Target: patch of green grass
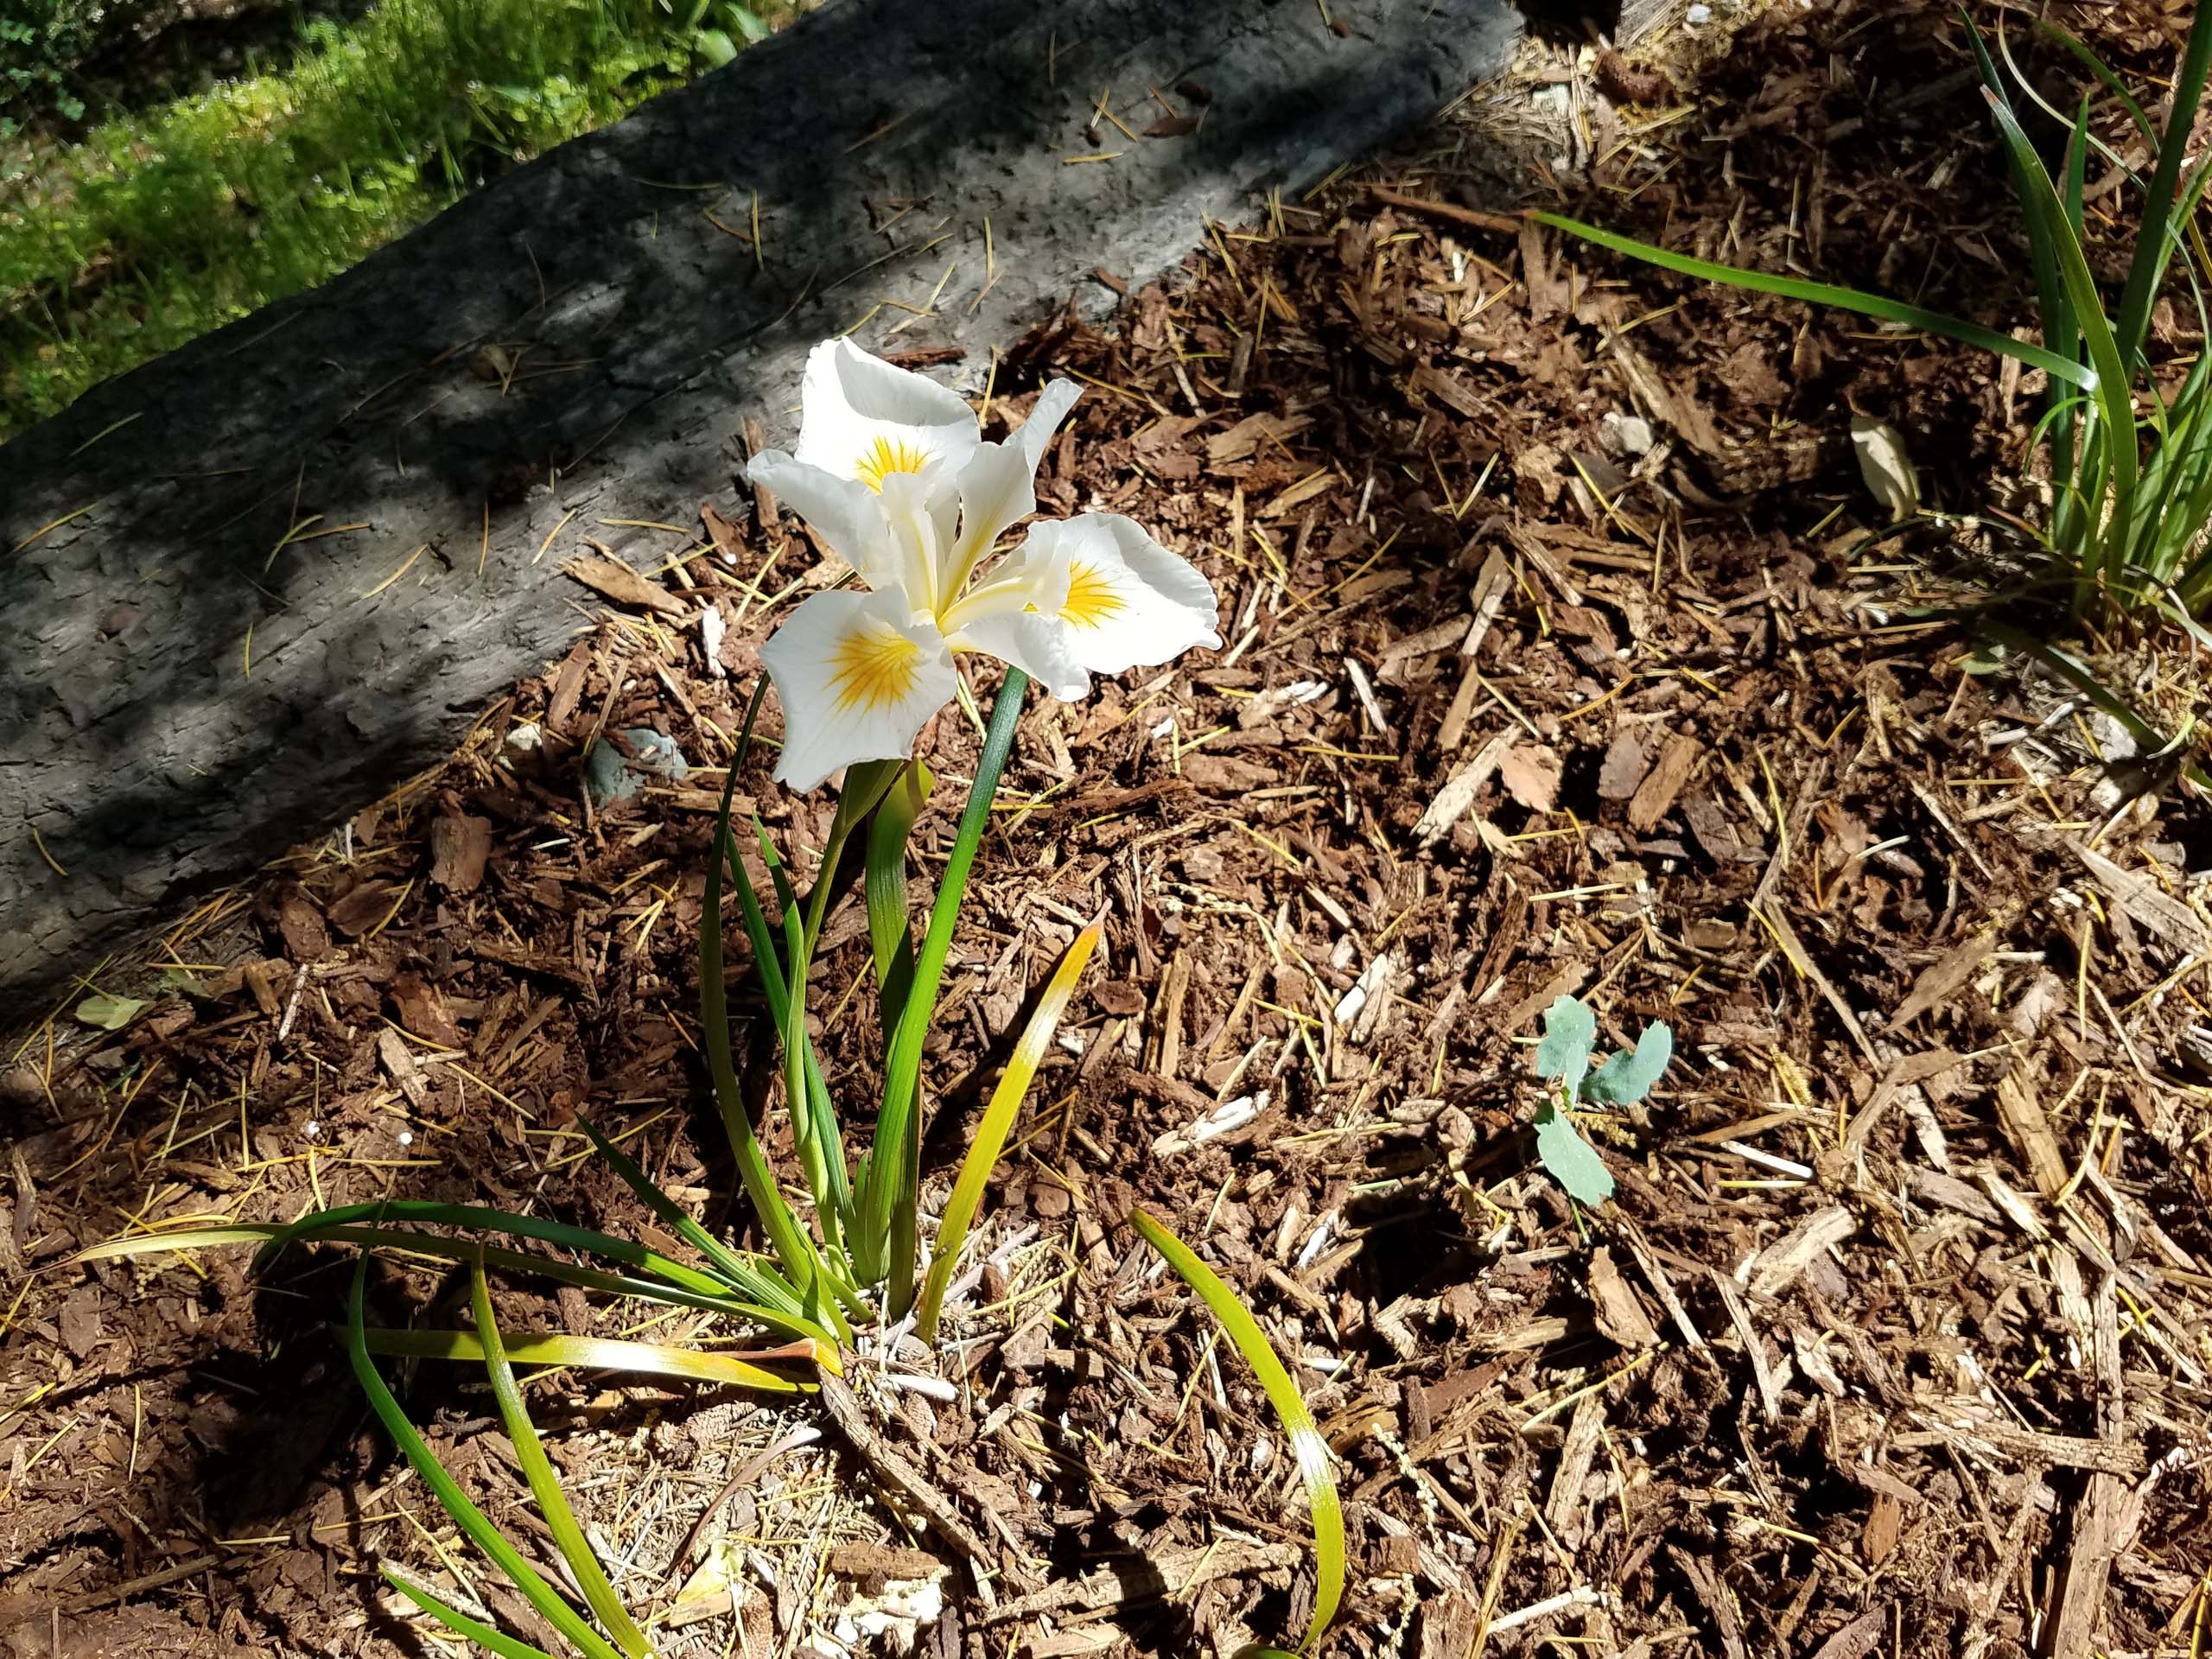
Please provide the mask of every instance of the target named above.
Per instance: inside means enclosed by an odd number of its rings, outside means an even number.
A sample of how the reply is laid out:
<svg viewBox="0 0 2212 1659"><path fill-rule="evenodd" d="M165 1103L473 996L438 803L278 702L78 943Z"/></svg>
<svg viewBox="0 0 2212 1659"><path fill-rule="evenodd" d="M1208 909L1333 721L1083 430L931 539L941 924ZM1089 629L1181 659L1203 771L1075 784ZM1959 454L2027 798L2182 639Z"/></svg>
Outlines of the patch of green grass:
<svg viewBox="0 0 2212 1659"><path fill-rule="evenodd" d="M738 41L766 32L755 14L730 0L677 0L677 11L653 0L384 0L353 24L310 22L288 67L92 128L81 143L24 164L0 205L0 442L64 408L89 387L272 302L326 280L512 165L603 124L728 57Z"/></svg>

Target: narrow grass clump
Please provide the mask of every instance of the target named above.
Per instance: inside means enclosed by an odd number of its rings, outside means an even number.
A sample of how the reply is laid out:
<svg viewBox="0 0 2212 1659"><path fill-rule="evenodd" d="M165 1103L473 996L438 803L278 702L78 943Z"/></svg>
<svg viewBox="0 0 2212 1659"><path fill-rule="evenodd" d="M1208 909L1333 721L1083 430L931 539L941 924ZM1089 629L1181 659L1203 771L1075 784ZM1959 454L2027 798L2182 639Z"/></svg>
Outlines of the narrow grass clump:
<svg viewBox="0 0 2212 1659"><path fill-rule="evenodd" d="M2187 154L2212 63L2212 8L2197 8L2181 54L2162 129L2115 73L2079 40L2047 22L2038 31L2080 61L2092 79L2071 116L2048 103L1998 42L2010 73L2002 73L1980 32L1966 22L1988 105L2004 147L2025 229L2042 335L2040 346L1876 294L1701 261L1547 212L1533 218L1621 253L1707 281L1853 311L1971 344L2046 372L2048 391L2028 447L2031 467L2049 486L2049 505L2031 529L2076 620L2094 622L2159 609L2196 630L2212 604L2212 354L2158 365L2148 357L2153 307L2176 270L2184 280L2201 334L2208 331L2202 278L2211 263L2194 219L2212 171L2212 156ZM2116 308L2101 290L2085 245L2085 178L2090 151L2125 175L2137 193L2138 228ZM2093 101L2102 97L2124 139L2156 159L2147 177L2092 129ZM2063 146L2055 175L2024 127L2023 104L2041 111Z"/></svg>
<svg viewBox="0 0 2212 1659"><path fill-rule="evenodd" d="M93 127L81 143L35 163L0 204L0 442L64 408L89 387L271 302L327 280L511 166L607 122L732 54L734 41L765 32L755 13L729 0L696 0L675 15L653 0L384 0L357 22L310 22L289 66Z"/></svg>

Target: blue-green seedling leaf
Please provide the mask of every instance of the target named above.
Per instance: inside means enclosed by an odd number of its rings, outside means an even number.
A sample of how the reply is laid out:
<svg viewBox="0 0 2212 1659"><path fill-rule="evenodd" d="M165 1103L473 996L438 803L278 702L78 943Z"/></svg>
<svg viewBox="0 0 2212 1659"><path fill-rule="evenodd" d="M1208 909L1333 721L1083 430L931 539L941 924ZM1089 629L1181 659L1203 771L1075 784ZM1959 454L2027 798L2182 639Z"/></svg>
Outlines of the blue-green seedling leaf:
<svg viewBox="0 0 2212 1659"><path fill-rule="evenodd" d="M676 784L689 780L690 766L675 740L651 728L634 728L622 733L636 758L637 766Z"/></svg>
<svg viewBox="0 0 2212 1659"><path fill-rule="evenodd" d="M584 773L587 789L593 799L601 804L633 797L640 788L642 780L627 768L620 752L603 737L595 741L587 759Z"/></svg>
<svg viewBox="0 0 2212 1659"><path fill-rule="evenodd" d="M1545 1036L1537 1047L1535 1060L1540 1077L1558 1082L1572 1097L1575 1095L1587 1072L1597 1030L1594 1014L1577 998L1562 995L1548 1007L1545 1016Z"/></svg>
<svg viewBox="0 0 2212 1659"><path fill-rule="evenodd" d="M1591 1074L1582 1091L1583 1098L1599 1103L1627 1105L1641 1101L1661 1077L1670 1061L1673 1050L1672 1033L1665 1022L1655 1022L1643 1032L1633 1051L1618 1052Z"/></svg>
<svg viewBox="0 0 2212 1659"><path fill-rule="evenodd" d="M1592 1208L1609 1199L1614 1192L1614 1181L1594 1150L1583 1140L1564 1111L1548 1103L1537 1115L1535 1130L1538 1155L1547 1172L1579 1203Z"/></svg>

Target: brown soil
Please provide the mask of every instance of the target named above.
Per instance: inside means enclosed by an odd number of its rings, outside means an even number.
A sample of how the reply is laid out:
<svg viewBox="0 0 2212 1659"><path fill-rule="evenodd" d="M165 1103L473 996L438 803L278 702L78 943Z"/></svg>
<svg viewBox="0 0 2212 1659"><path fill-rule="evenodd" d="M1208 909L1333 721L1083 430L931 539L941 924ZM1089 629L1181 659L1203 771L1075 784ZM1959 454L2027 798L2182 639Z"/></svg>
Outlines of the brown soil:
<svg viewBox="0 0 2212 1659"><path fill-rule="evenodd" d="M1130 510L1216 578L1227 645L1027 716L950 975L928 1074L943 1090L925 1153L932 1213L1024 998L1084 918L1103 908L1109 939L1002 1169L946 1367L963 1397L886 1426L1017 1581L1052 1585L1000 1620L957 1597L922 1637L935 1654L1185 1653L1295 1635L1312 1601L1300 1509L1257 1395L1123 1224L1142 1201L1196 1241L1260 1313L1339 1453L1354 1560L1337 1651L1977 1655L2192 1652L2207 1623L2208 1101L2181 1038L2203 1010L2205 822L2184 799L2113 801L2088 714L1967 667L1962 633L1909 610L1930 578L1893 547L1861 551L1872 516L1842 436L1847 404L1911 433L1932 499L1962 505L2021 444L2026 399L1970 354L1681 283L1467 216L1541 191L1607 222L2016 320L2018 251L1973 88L1945 10L1847 4L1754 22L1684 102L1645 67L1548 47L1402 157L1214 241L1173 289L1137 294L1108 329L1050 328L998 365L994 424L1057 372L1093 385L1039 480L1047 511ZM766 630L791 596L837 574L791 523L669 536L671 609L716 606L732 626L718 664L668 615L606 611L564 662L489 714L452 762L171 936L181 980L112 1039L53 1022L14 1057L5 1087L29 1121L0 1191L0 1644L22 1656L430 1653L373 1571L390 1557L443 1584L446 1524L373 1427L326 1327L343 1281L335 1252L250 1283L239 1257L73 1266L72 1252L130 1228L393 1195L500 1204L634 1234L651 1224L573 1128L588 1111L717 1227L735 1184L702 1101L694 954L711 803ZM824 1652L841 1586L898 1577L858 1544L918 1541L843 1495L872 1488L841 1445L777 1442L810 1416L569 1376L538 1396L545 1428L640 1608L666 1608L715 1537L739 1542L740 1610L656 1632L664 1654ZM1533 1162L1530 1040L1543 1007L1567 991L1591 1001L1611 1041L1669 1020L1679 1055L1653 1101L1596 1127L1619 1197L1579 1213ZM517 1534L526 1497L484 1395L424 1368L406 1396L443 1456ZM849 901L818 977L833 1093L868 1097L864 927ZM591 740L649 725L701 768L682 785L595 808L578 788ZM944 785L918 845L940 857L976 734L956 709L925 738ZM390 1268L374 1293L382 1318L456 1323L454 1281ZM739 784L787 848L818 847L829 809L777 791L757 760ZM1472 169L1556 101L1567 116L1503 191ZM514 1323L615 1331L626 1313L507 1290ZM2162 71L2171 56L2094 10L2101 41ZM1649 418L1648 456L1608 451L1608 414ZM1224 1134L1193 1133L1230 1102L1256 1109Z"/></svg>

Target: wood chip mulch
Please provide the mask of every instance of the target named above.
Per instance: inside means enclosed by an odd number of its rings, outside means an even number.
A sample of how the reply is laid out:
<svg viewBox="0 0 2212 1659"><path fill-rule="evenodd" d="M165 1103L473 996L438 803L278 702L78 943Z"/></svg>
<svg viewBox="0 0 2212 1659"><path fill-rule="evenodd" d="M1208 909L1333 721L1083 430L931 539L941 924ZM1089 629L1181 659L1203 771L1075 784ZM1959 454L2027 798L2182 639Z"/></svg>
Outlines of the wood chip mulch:
<svg viewBox="0 0 2212 1659"><path fill-rule="evenodd" d="M1942 7L1843 5L1756 21L1695 90L1555 47L1400 156L1232 230L1098 327L1067 316L997 364L987 420L995 435L1054 373L1089 386L1039 481L1046 511L1125 510L1204 565L1222 593L1224 647L1027 714L957 948L928 1063L932 1213L1028 995L1082 922L1103 908L1108 943L1015 1135L938 1367L957 1389L887 1396L883 1433L994 1557L998 1605L984 1609L936 1535L893 1527L847 1451L750 1404L567 1376L535 1395L634 1605L667 1610L706 1561L728 1561L736 1593L656 1629L663 1654L847 1652L847 1595L944 1560L950 1600L903 1626L936 1656L1224 1653L1300 1630L1313 1592L1295 1483L1256 1391L1122 1222L1134 1201L1164 1215L1243 1291L1294 1367L1340 1459L1354 1567L1333 1649L1457 1659L1520 1651L1754 1656L2196 1654L2210 1618L2211 1093L2191 1045L2212 954L2202 804L2114 791L2098 717L2031 680L1968 671L1969 639L1911 607L1937 590L1910 544L1863 550L1878 518L1841 439L1853 407L1915 433L1935 495L1956 502L2020 439L2030 402L1968 353L1675 282L1484 218L1545 175L1587 174L1586 213L1744 258L1961 297L2019 261L1972 88L1899 97L1965 60ZM6 1096L28 1123L0 1172L0 1646L16 1654L426 1653L372 1567L391 1555L442 1584L448 1528L372 1428L327 1327L342 1281L334 1254L250 1284L238 1254L74 1268L70 1252L124 1230L398 1194L528 1208L626 1233L652 1225L574 1127L588 1112L712 1225L743 1226L704 1095L694 957L711 809L766 630L838 569L790 518L757 520L749 501L670 505L666 562L480 723L450 763L175 930L168 988L113 1038L52 1022L10 1059ZM1570 992L1594 1006L1608 1043L1668 1020L1678 1058L1649 1103L1589 1124L1620 1187L1615 1204L1579 1213L1534 1162L1531 1043L1546 1006ZM523 1536L526 1495L484 1394L423 1368L409 1401L474 1491ZM816 995L833 1093L865 1101L874 1074L864 917L836 911ZM926 888L978 741L957 707L924 738L943 784L918 841ZM582 787L590 751L672 738L691 770L608 802ZM830 806L777 791L756 757L738 787L788 849L819 847ZM395 1266L376 1292L383 1318L457 1323L466 1289ZM1507 195L1470 182L1503 125L1560 121ZM636 1312L506 1289L516 1324L612 1332Z"/></svg>

